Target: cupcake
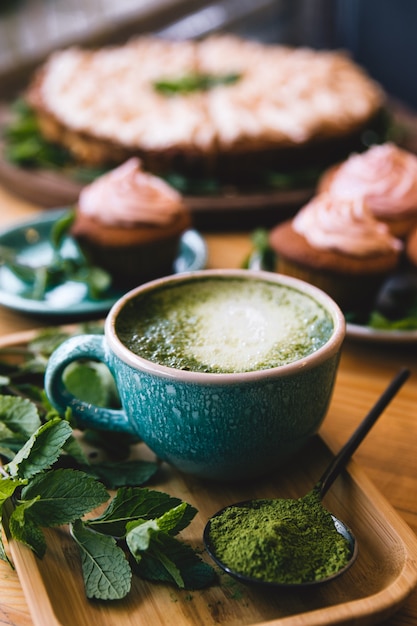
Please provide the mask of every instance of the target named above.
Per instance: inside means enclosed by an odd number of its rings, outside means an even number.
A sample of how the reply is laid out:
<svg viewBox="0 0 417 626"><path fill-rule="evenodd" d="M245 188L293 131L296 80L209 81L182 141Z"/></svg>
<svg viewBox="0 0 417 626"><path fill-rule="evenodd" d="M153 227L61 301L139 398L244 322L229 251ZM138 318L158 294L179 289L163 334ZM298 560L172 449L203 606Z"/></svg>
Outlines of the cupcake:
<svg viewBox="0 0 417 626"><path fill-rule="evenodd" d="M296 214L294 218L278 225L271 231L269 239L271 247L277 255L277 272L294 276L320 287L332 297L345 312L364 310L370 306L380 286L389 274L398 266L403 245L401 241L393 237L385 224L377 221L370 212L363 198L336 198L326 192L316 196Z"/></svg>
<svg viewBox="0 0 417 626"><path fill-rule="evenodd" d="M130 288L136 285L172 272L181 236L191 225L190 213L184 204L180 194L160 178L142 171L139 158L131 158L119 167L100 177L81 191L75 213L75 219L70 232L90 262L106 270L111 276L115 287Z"/></svg>
<svg viewBox="0 0 417 626"><path fill-rule="evenodd" d="M406 242L406 257L412 268L417 271L417 226L410 234Z"/></svg>
<svg viewBox="0 0 417 626"><path fill-rule="evenodd" d="M351 155L347 160L325 172L318 186L318 192L328 192L337 197L361 196L365 199L370 210L376 219L387 224L393 236L404 238L417 223L417 156L391 143L372 146L364 153Z"/></svg>

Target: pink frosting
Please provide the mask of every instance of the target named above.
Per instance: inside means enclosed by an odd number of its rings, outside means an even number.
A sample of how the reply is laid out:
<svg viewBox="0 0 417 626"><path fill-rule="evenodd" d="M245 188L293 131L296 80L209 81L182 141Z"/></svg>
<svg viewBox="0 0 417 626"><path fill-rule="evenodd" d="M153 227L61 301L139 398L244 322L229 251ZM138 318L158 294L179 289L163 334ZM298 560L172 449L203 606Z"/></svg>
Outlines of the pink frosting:
<svg viewBox="0 0 417 626"><path fill-rule="evenodd" d="M401 250L403 244L397 239L390 235L388 227L383 223L377 221L370 212L363 198L336 198L328 193L323 193L316 196L298 212L293 221L293 229L303 236L312 246L320 249L333 250L355 256L367 256L386 251L395 250Z"/></svg>
<svg viewBox="0 0 417 626"><path fill-rule="evenodd" d="M369 208L375 216L382 219L392 217L393 211L400 216L417 213L417 156L398 147L390 142L372 147L362 154L355 154L349 157L335 172L334 176L330 176L330 181L326 190L339 197L357 195L363 196L367 201Z"/></svg>
<svg viewBox="0 0 417 626"><path fill-rule="evenodd" d="M120 166L100 177L82 190L79 197L78 206L80 212L108 225L119 225L126 226L139 224L164 225L171 223L182 209L182 199L180 194L161 179L142 170L140 160L133 157Z"/></svg>

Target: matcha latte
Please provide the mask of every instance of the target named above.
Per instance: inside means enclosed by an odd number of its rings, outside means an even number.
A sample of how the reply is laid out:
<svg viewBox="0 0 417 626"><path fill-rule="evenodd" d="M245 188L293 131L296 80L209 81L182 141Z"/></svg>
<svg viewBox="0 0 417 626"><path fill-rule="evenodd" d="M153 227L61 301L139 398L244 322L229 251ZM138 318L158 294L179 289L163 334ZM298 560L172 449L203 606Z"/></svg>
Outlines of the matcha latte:
<svg viewBox="0 0 417 626"><path fill-rule="evenodd" d="M200 372L223 373L236 373L274 368L299 360L316 351L328 341L334 330L332 319L324 307L309 295L289 286L265 280L250 281L239 278L210 276L175 284L168 283L157 289L142 292L127 302L116 319L115 331L121 342L133 353L150 361L172 368Z"/></svg>

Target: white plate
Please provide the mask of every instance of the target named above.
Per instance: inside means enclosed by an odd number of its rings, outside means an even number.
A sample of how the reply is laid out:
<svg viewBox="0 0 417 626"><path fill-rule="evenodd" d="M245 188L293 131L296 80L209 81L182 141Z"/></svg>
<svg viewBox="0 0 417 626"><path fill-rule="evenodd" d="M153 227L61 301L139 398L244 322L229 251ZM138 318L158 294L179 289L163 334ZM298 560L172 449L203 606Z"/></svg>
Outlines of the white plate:
<svg viewBox="0 0 417 626"><path fill-rule="evenodd" d="M384 343L410 343L417 342L417 330L390 330L374 329L370 327L347 323L346 330L347 337L367 342Z"/></svg>

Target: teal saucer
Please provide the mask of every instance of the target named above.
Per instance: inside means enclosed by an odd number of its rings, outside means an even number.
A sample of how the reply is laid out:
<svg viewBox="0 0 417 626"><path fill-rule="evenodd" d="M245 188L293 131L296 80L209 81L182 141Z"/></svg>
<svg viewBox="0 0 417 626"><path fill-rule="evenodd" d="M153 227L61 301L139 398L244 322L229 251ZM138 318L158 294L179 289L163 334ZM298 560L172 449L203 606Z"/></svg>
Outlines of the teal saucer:
<svg viewBox="0 0 417 626"><path fill-rule="evenodd" d="M91 298L86 284L70 280L66 281L47 290L40 300L27 295L29 286L17 277L6 265L2 265L0 256L0 305L17 311L36 316L70 320L81 318L97 318L105 315L124 292L110 287L98 300ZM36 267L48 264L54 253L49 239L53 224L64 215L67 209L45 211L22 223L0 232L0 245L14 250L18 256L18 260ZM204 269L207 259L206 242L196 230L187 230L181 238L179 254L173 265L173 273ZM76 244L70 237L66 237L63 244L62 253L65 257L76 258L79 254Z"/></svg>

